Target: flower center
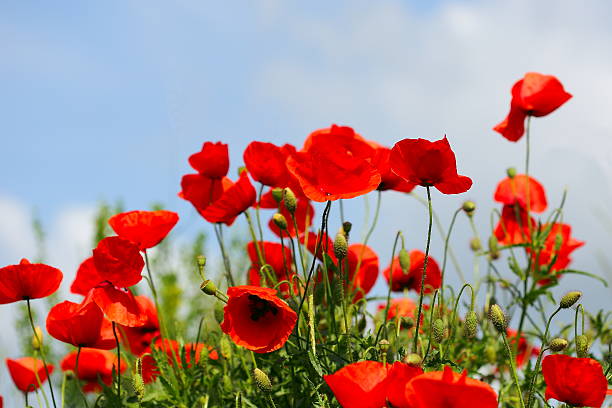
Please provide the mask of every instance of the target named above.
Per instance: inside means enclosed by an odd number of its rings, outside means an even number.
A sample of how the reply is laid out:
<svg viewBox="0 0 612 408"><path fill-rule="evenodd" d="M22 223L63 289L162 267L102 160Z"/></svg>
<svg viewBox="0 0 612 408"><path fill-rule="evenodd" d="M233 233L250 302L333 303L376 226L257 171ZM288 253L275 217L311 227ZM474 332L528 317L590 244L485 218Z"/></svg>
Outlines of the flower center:
<svg viewBox="0 0 612 408"><path fill-rule="evenodd" d="M276 316L278 312L278 308L271 303L254 295L249 295L249 303L250 317L254 322L265 316L269 311L272 315Z"/></svg>

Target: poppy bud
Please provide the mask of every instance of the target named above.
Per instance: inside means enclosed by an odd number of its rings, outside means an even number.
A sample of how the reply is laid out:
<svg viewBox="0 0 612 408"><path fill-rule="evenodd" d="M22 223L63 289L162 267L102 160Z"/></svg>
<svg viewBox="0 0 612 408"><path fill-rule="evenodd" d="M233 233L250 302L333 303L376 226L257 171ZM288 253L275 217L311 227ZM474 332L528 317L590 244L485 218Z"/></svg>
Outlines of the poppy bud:
<svg viewBox="0 0 612 408"><path fill-rule="evenodd" d="M283 214L277 213L273 215L272 219L274 223L280 230L285 231L287 230L287 221Z"/></svg>
<svg viewBox="0 0 612 408"><path fill-rule="evenodd" d="M470 241L470 249L475 252L480 250L482 247L480 239L477 237L473 237Z"/></svg>
<svg viewBox="0 0 612 408"><path fill-rule="evenodd" d="M342 228L344 232L344 234L348 237L352 228L352 223L348 221L345 221L342 226Z"/></svg>
<svg viewBox="0 0 612 408"><path fill-rule="evenodd" d="M402 362L410 366L416 367L420 366L422 362L422 358L418 354L412 353L411 354L407 354L402 360Z"/></svg>
<svg viewBox="0 0 612 408"><path fill-rule="evenodd" d="M462 209L468 216L472 216L476 208L476 204L472 201L465 201L462 206Z"/></svg>
<svg viewBox="0 0 612 408"><path fill-rule="evenodd" d="M272 196L276 203L278 204L282 201L283 197L283 189L279 188L274 188L272 191Z"/></svg>
<svg viewBox="0 0 612 408"><path fill-rule="evenodd" d="M589 354L589 341L586 335L580 335L575 338L577 356L581 358L587 358Z"/></svg>
<svg viewBox="0 0 612 408"><path fill-rule="evenodd" d="M549 342L549 347L553 352L559 352L565 349L568 345L568 341L562 338L555 338Z"/></svg>
<svg viewBox="0 0 612 408"><path fill-rule="evenodd" d="M500 256L498 245L498 241L496 237L493 235L489 238L489 250L491 259L495 260L499 258Z"/></svg>
<svg viewBox="0 0 612 408"><path fill-rule="evenodd" d="M559 306L564 309L569 308L575 304L580 298L582 296L582 292L578 291L571 291L564 295L561 300Z"/></svg>
<svg viewBox="0 0 612 408"><path fill-rule="evenodd" d="M216 285L215 285L213 281L209 280L207 280L201 283L200 289L207 295L215 296L217 291Z"/></svg>
<svg viewBox="0 0 612 408"><path fill-rule="evenodd" d="M473 338L477 335L478 329L478 319L477 314L473 311L469 311L466 315L464 324L463 329L464 336L467 338Z"/></svg>
<svg viewBox="0 0 612 408"><path fill-rule="evenodd" d="M400 266L404 275L408 274L410 269L410 265L411 265L409 252L402 248L399 253L399 257L398 255Z"/></svg>
<svg viewBox="0 0 612 408"><path fill-rule="evenodd" d="M206 263L206 257L202 255L198 255L196 259L197 263L198 271L202 279L204 279L204 270Z"/></svg>
<svg viewBox="0 0 612 408"><path fill-rule="evenodd" d="M436 319L433 323L433 336L434 342L438 344L442 342L444 340L446 327L442 319Z"/></svg>
<svg viewBox="0 0 612 408"><path fill-rule="evenodd" d="M415 321L412 317L404 316L401 318L402 322L402 327L407 328L405 329L410 329L415 326Z"/></svg>
<svg viewBox="0 0 612 408"><path fill-rule="evenodd" d="M142 401L144 397L145 393L145 385L141 374L137 373L135 373L132 378L132 385L135 393L138 399L138 401Z"/></svg>
<svg viewBox="0 0 612 408"><path fill-rule="evenodd" d="M382 354L387 353L390 347L390 344L388 340L384 339L381 339L378 344L380 350Z"/></svg>
<svg viewBox="0 0 612 408"><path fill-rule="evenodd" d="M516 176L517 172L516 168L512 167L511 167L506 170L506 172L508 177L512 179L513 178Z"/></svg>
<svg viewBox="0 0 612 408"><path fill-rule="evenodd" d="M346 238L346 236L342 233L338 233L335 238L333 245L334 249L334 253L336 257L338 260L342 260L347 256L348 252L348 244Z"/></svg>
<svg viewBox="0 0 612 408"><path fill-rule="evenodd" d="M224 306L221 302L217 302L215 303L214 312L214 316L216 321L220 324L224 319Z"/></svg>
<svg viewBox="0 0 612 408"><path fill-rule="evenodd" d="M266 373L265 373L261 370L257 368L256 367L253 371L253 376L256 384L261 391L265 393L270 393L272 390L272 385L270 380Z"/></svg>
<svg viewBox="0 0 612 408"><path fill-rule="evenodd" d="M36 326L34 332L35 330L35 333L32 337L31 343L34 350L38 350L42 348L43 337L43 333L40 327Z"/></svg>
<svg viewBox="0 0 612 408"><path fill-rule="evenodd" d="M226 359L230 359L232 355L232 347L230 342L227 336L222 336L219 343L221 355Z"/></svg>
<svg viewBox="0 0 612 408"><path fill-rule="evenodd" d="M508 323L506 317L503 312L499 305L495 304L490 306L489 314L489 318L496 329L501 333L505 333Z"/></svg>
<svg viewBox="0 0 612 408"><path fill-rule="evenodd" d="M296 210L297 206L297 200L295 195L292 190L288 187L286 187L283 192L285 208L289 211L290 214L294 214Z"/></svg>

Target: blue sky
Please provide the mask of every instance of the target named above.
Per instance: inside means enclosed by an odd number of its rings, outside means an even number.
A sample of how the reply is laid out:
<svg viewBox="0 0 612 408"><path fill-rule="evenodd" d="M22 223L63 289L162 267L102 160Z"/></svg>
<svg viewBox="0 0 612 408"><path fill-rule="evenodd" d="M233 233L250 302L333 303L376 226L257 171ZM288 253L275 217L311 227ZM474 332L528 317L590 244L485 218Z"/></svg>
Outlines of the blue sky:
<svg viewBox="0 0 612 408"><path fill-rule="evenodd" d="M506 142L490 128L506 115L511 84L530 70L557 75L575 97L554 115L534 121L533 173L547 188L550 203L558 203L563 187L570 189L564 220L573 224L575 236L588 244L576 253L574 267L611 277L603 263L609 251L610 218L600 219L612 197L612 100L612 57L609 48L612 32L608 20L612 7L607 1L591 1L588 7L572 1L391 1L289 2L270 0L251 2L176 1L115 1L93 2L4 1L0 3L0 175L0 264L6 265L35 254L29 225L31 213L36 209L49 233L50 260L71 278L77 263L88 254L88 220L99 199L123 200L127 209L144 208L157 201L180 213L185 235L205 225L177 195L181 175L190 171L186 158L208 140L229 142L233 171L241 162L241 152L251 139L299 145L308 132L335 123L350 125L366 137L390 145L404 137L440 138L446 133L457 155L460 171L476 180L471 192L454 198L434 194L434 204L447 224L450 213L466 198L474 199L483 211L477 221L482 231L487 227L493 189L509 165L522 166L525 145ZM411 200L392 193L384 198L382 219L372 244L386 265L395 228L403 228L412 248L424 245L425 209ZM560 292L585 284L590 292L585 305L610 308L610 291L593 282L567 277ZM457 250L468 269L472 260L465 247L469 234L466 222L457 226ZM440 241L434 240L433 255L441 255ZM348 207L360 213L362 200ZM1 344L14 351L12 344L2 339Z"/></svg>

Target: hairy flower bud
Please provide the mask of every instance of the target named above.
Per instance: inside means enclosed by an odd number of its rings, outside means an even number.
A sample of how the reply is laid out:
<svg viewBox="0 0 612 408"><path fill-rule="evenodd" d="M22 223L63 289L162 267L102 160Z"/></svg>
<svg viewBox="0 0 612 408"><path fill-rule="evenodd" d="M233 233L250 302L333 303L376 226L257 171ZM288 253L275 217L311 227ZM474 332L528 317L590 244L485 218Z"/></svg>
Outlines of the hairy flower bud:
<svg viewBox="0 0 612 408"><path fill-rule="evenodd" d="M549 347L553 352L559 352L565 349L568 345L568 341L562 338L555 338L549 342Z"/></svg>
<svg viewBox="0 0 612 408"><path fill-rule="evenodd" d="M34 350L40 350L42 347L43 337L43 333L40 327L36 325L35 330L35 334L32 336L31 343Z"/></svg>
<svg viewBox="0 0 612 408"><path fill-rule="evenodd" d="M283 197L283 189L279 188L274 188L271 193L272 193L272 196L276 203L278 204L282 201Z"/></svg>
<svg viewBox="0 0 612 408"><path fill-rule="evenodd" d="M466 338L473 338L477 335L478 331L478 319L477 314L473 311L469 311L466 315L463 327L463 333Z"/></svg>
<svg viewBox="0 0 612 408"><path fill-rule="evenodd" d="M390 347L390 344L388 340L384 339L381 339L378 344L380 349L381 353L387 353Z"/></svg>
<svg viewBox="0 0 612 408"><path fill-rule="evenodd" d="M272 390L272 385L270 380L266 373L265 373L261 370L259 368L255 368L253 371L253 376L256 384L261 391L265 393L270 393Z"/></svg>
<svg viewBox="0 0 612 408"><path fill-rule="evenodd" d="M223 335L220 340L219 343L220 348L220 352L223 357L227 359L230 359L232 355L232 347L228 337L225 335Z"/></svg>
<svg viewBox="0 0 612 408"><path fill-rule="evenodd" d="M409 252L403 248L400 251L398 256L399 260L400 266L404 275L407 275L409 271L411 265Z"/></svg>
<svg viewBox="0 0 612 408"><path fill-rule="evenodd" d="M576 350L577 356L581 358L585 358L588 357L589 353L589 341L587 336L585 335L580 335L575 338L576 345Z"/></svg>
<svg viewBox="0 0 612 408"><path fill-rule="evenodd" d="M506 170L506 172L508 177L512 179L513 178L516 176L517 172L516 168L512 167L511 167Z"/></svg>
<svg viewBox="0 0 612 408"><path fill-rule="evenodd" d="M422 361L422 358L418 354L412 353L411 354L407 354L402 360L402 362L410 366L416 367L421 365Z"/></svg>
<svg viewBox="0 0 612 408"><path fill-rule="evenodd" d="M433 323L432 333L434 342L438 344L442 342L444 340L446 327L442 319L436 319Z"/></svg>
<svg viewBox="0 0 612 408"><path fill-rule="evenodd" d="M501 333L505 333L508 324L506 316L498 304L494 304L490 306L489 314L489 318L496 329Z"/></svg>
<svg viewBox="0 0 612 408"><path fill-rule="evenodd" d="M500 254L498 246L498 241L497 239L493 234L489 239L488 243L489 247L490 256L492 260L497 260L500 256Z"/></svg>
<svg viewBox="0 0 612 408"><path fill-rule="evenodd" d="M339 260L343 260L347 256L348 252L348 244L346 238L344 234L340 232L336 236L333 244L335 257Z"/></svg>
<svg viewBox="0 0 612 408"><path fill-rule="evenodd" d="M480 239L477 237L473 237L470 241L470 249L475 252L480 250L482 247Z"/></svg>
<svg viewBox="0 0 612 408"><path fill-rule="evenodd" d="M283 192L283 195L285 207L291 214L294 214L296 210L297 206L297 200L295 195L292 190L288 187L286 187Z"/></svg>
<svg viewBox="0 0 612 408"><path fill-rule="evenodd" d="M497 348L490 344L484 348L486 358L489 363L495 363L497 360Z"/></svg>
<svg viewBox="0 0 612 408"><path fill-rule="evenodd" d="M279 213L275 213L272 218L272 219L274 223L280 230L285 231L287 230L287 221L284 215L283 215Z"/></svg>
<svg viewBox="0 0 612 408"><path fill-rule="evenodd" d="M143 380L142 375L138 373L135 373L132 378L132 385L135 393L138 399L138 401L142 401L145 395L145 384Z"/></svg>
<svg viewBox="0 0 612 408"><path fill-rule="evenodd" d="M462 206L462 209L468 216L472 216L476 209L476 204L472 201L465 201Z"/></svg>
<svg viewBox="0 0 612 408"><path fill-rule="evenodd" d="M207 280L201 283L200 289L207 295L215 296L217 290L216 286L213 281L209 280Z"/></svg>
<svg viewBox="0 0 612 408"><path fill-rule="evenodd" d="M571 291L564 295L561 300L559 306L564 309L569 308L575 304L580 298L582 296L582 292L578 291Z"/></svg>

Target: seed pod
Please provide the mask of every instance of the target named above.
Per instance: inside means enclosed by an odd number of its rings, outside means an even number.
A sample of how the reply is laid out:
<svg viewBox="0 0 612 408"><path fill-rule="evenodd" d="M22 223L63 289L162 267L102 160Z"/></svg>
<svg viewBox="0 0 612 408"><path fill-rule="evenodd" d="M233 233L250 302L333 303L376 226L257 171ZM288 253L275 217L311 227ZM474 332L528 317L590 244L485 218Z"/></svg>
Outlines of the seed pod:
<svg viewBox="0 0 612 408"><path fill-rule="evenodd" d="M482 247L480 239L477 237L473 237L470 241L470 249L475 252L480 250Z"/></svg>
<svg viewBox="0 0 612 408"><path fill-rule="evenodd" d="M390 344L388 340L384 339L381 339L378 344L380 349L381 353L387 353L390 347Z"/></svg>
<svg viewBox="0 0 612 408"><path fill-rule="evenodd" d="M295 195L292 190L288 187L286 187L283 192L283 195L285 207L289 212L289 213L294 214L296 210L297 206L297 200Z"/></svg>
<svg viewBox="0 0 612 408"><path fill-rule="evenodd" d="M508 177L512 179L513 178L516 176L517 172L516 168L512 167L511 167L506 170L506 172Z"/></svg>
<svg viewBox="0 0 612 408"><path fill-rule="evenodd" d="M348 221L345 221L342 226L342 230L343 230L345 235L348 237L352 228L352 223Z"/></svg>
<svg viewBox="0 0 612 408"><path fill-rule="evenodd" d="M31 343L34 350L40 350L42 347L43 337L43 333L40 327L36 326L34 332L35 330L35 334L32 336Z"/></svg>
<svg viewBox="0 0 612 408"><path fill-rule="evenodd" d="M559 352L565 349L568 345L568 341L562 338L555 338L549 342L549 348L554 352Z"/></svg>
<svg viewBox="0 0 612 408"><path fill-rule="evenodd" d="M217 290L216 286L213 281L209 280L207 280L201 283L200 289L207 295L215 296Z"/></svg>
<svg viewBox="0 0 612 408"><path fill-rule="evenodd" d="M334 253L336 257L338 260L342 260L347 256L348 252L348 244L346 238L346 236L342 233L338 233L335 238L333 245L334 249Z"/></svg>
<svg viewBox="0 0 612 408"><path fill-rule="evenodd" d="M507 319L505 315L499 305L495 304L490 306L489 314L489 318L496 329L501 333L505 333L508 324Z"/></svg>
<svg viewBox="0 0 612 408"><path fill-rule="evenodd" d="M580 335L575 338L577 356L581 358L587 358L589 354L589 341L587 336L585 335Z"/></svg>
<svg viewBox="0 0 612 408"><path fill-rule="evenodd" d="M410 256L408 251L403 248L400 251L398 256L400 265L403 275L407 275L409 272L411 263L410 260Z"/></svg>
<svg viewBox="0 0 612 408"><path fill-rule="evenodd" d="M442 319L436 319L433 323L433 327L432 331L433 337L434 342L438 344L442 342L444 340L446 327Z"/></svg>
<svg viewBox="0 0 612 408"><path fill-rule="evenodd" d="M279 188L274 188L272 191L272 196L276 203L278 204L282 201L283 197L283 189Z"/></svg>
<svg viewBox="0 0 612 408"><path fill-rule="evenodd" d="M463 204L462 209L467 215L471 217L475 211L476 209L476 204L472 201L465 201Z"/></svg>
<svg viewBox="0 0 612 408"><path fill-rule="evenodd" d="M578 291L571 291L564 295L561 300L559 306L564 309L569 308L575 304L580 298L582 296L582 292Z"/></svg>
<svg viewBox="0 0 612 408"><path fill-rule="evenodd" d="M255 368L253 371L253 376L256 384L261 391L265 393L270 393L272 390L272 385L270 380L266 373L265 373L261 370L259 368Z"/></svg>
<svg viewBox="0 0 612 408"><path fill-rule="evenodd" d="M273 215L272 219L274 223L280 230L285 231L287 230L287 221L283 214L277 213Z"/></svg>
<svg viewBox="0 0 612 408"><path fill-rule="evenodd" d="M418 354L412 353L411 354L407 354L402 360L402 362L410 366L416 367L420 366L422 362L422 358Z"/></svg>
<svg viewBox="0 0 612 408"><path fill-rule="evenodd" d="M478 331L478 319L477 314L473 311L469 311L466 315L464 324L463 329L464 336L467 338L473 338L477 335Z"/></svg>
<svg viewBox="0 0 612 408"><path fill-rule="evenodd" d="M200 276L204 279L204 270L206 263L207 260L205 256L201 255L198 255L196 258L197 265Z"/></svg>

